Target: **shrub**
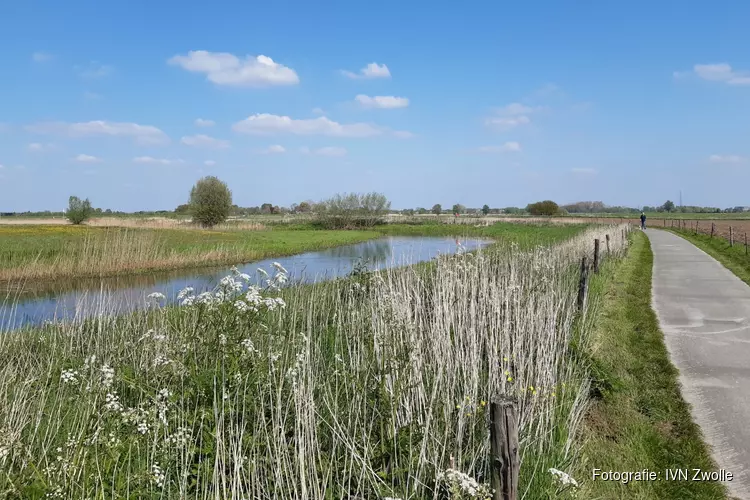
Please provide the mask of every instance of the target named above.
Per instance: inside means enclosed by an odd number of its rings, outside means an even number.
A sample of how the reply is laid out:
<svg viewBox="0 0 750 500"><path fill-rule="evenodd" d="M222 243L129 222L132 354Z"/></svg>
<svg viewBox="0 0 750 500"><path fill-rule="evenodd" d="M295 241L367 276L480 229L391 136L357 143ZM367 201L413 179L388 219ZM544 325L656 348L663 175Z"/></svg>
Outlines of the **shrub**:
<svg viewBox="0 0 750 500"><path fill-rule="evenodd" d="M383 194L373 192L365 194L354 193L346 194L338 194L315 205L316 219L317 224L330 229L369 227L384 223L384 217L390 208L390 203Z"/></svg>
<svg viewBox="0 0 750 500"><path fill-rule="evenodd" d="M550 216L557 215L561 212L558 204L553 201L549 200L545 200L528 205L527 211L533 215L544 216Z"/></svg>
<svg viewBox="0 0 750 500"><path fill-rule="evenodd" d="M204 226L209 228L226 220L229 215L232 208L232 195L226 184L214 176L208 176L199 180L191 190L189 203L194 223L197 222Z"/></svg>
<svg viewBox="0 0 750 500"><path fill-rule="evenodd" d="M78 225L88 220L93 212L89 199L82 200L75 196L70 196L69 201L69 206L65 214L66 218L73 224Z"/></svg>

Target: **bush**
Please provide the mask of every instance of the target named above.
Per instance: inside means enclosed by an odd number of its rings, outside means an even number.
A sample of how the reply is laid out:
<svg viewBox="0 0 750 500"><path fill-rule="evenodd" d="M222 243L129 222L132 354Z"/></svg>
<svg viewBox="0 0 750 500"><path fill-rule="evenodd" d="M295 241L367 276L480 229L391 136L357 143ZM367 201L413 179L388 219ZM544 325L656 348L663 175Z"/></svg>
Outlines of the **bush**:
<svg viewBox="0 0 750 500"><path fill-rule="evenodd" d="M348 194L338 194L315 205L316 219L317 224L328 229L337 229L369 227L384 223L384 217L390 208L390 203L383 194L373 192L365 194L354 193Z"/></svg>
<svg viewBox="0 0 750 500"><path fill-rule="evenodd" d="M561 212L558 204L553 201L549 200L545 200L528 205L527 210L531 215L544 216L552 216L557 215Z"/></svg>
<svg viewBox="0 0 750 500"><path fill-rule="evenodd" d="M208 176L199 180L191 190L189 203L193 221L199 223L204 227L209 228L226 220L229 215L232 208L232 195L226 184L213 176Z"/></svg>
<svg viewBox="0 0 750 500"><path fill-rule="evenodd" d="M89 199L82 200L75 196L70 196L69 201L69 206L65 214L66 218L73 224L78 225L89 219L93 211Z"/></svg>

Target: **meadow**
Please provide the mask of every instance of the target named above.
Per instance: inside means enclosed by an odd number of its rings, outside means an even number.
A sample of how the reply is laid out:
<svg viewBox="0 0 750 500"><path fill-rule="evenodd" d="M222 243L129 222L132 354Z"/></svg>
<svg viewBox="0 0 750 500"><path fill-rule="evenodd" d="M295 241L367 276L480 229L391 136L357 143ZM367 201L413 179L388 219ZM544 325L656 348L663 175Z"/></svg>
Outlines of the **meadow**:
<svg viewBox="0 0 750 500"><path fill-rule="evenodd" d="M519 225L506 223L480 227L439 224L386 224L367 230L346 231L317 229L308 222L248 226L248 222L230 222L214 230L190 229L113 227L58 225L0 225L0 283L21 283L110 276L217 265L233 265L275 256L281 256L355 243L388 235L427 236L474 236L513 241L525 248L569 237L583 230L584 226L564 227L549 225Z"/></svg>
<svg viewBox="0 0 750 500"><path fill-rule="evenodd" d="M0 336L0 496L11 498L279 498L302 499L367 498L488 498L488 402L501 397L513 397L518 403L521 452L521 492L528 498L574 498L577 489L570 478L549 469L567 471L576 465L579 429L591 389L586 355L599 300L594 295L581 312L576 307L579 261L592 250L592 239L614 234L605 260L622 255L628 245L620 235L625 226L581 227L577 232L559 233L541 246L504 239L488 250L441 258L428 264L371 273L360 270L348 278L315 285L278 288L287 280L284 268L271 269L264 289L247 286L248 277L237 273L224 279L214 292L194 296L190 289L183 290L181 307L160 307L160 296L152 295L153 307L140 313L10 332Z"/></svg>

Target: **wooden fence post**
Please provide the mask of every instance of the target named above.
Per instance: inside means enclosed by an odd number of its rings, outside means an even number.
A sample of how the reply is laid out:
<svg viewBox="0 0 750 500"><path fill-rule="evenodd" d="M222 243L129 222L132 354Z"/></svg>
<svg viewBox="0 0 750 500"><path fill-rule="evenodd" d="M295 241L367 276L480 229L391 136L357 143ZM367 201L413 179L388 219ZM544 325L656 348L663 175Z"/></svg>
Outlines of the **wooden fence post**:
<svg viewBox="0 0 750 500"><path fill-rule="evenodd" d="M730 247L733 247L733 229L730 225L729 227L729 239Z"/></svg>
<svg viewBox="0 0 750 500"><path fill-rule="evenodd" d="M666 227L666 217L665 219L664 217L663 222L664 227Z"/></svg>
<svg viewBox="0 0 750 500"><path fill-rule="evenodd" d="M745 231L745 250L746 256L748 253L748 245L747 238L747 234Z"/></svg>
<svg viewBox="0 0 750 500"><path fill-rule="evenodd" d="M586 299L587 298L588 276L588 272L587 257L584 255L582 258L581 264L579 284L577 303L578 310L582 312L585 307Z"/></svg>
<svg viewBox="0 0 750 500"><path fill-rule="evenodd" d="M490 408L491 472L491 486L494 490L492 500L518 500L518 481L520 468L517 419L514 400L504 400L499 402L492 402Z"/></svg>
<svg viewBox="0 0 750 500"><path fill-rule="evenodd" d="M710 237L713 238L714 236L715 229L715 225L712 221L711 228L711 233Z"/></svg>
<svg viewBox="0 0 750 500"><path fill-rule="evenodd" d="M608 234L606 234L606 239L607 255L611 254L610 253L610 235Z"/></svg>
<svg viewBox="0 0 750 500"><path fill-rule="evenodd" d="M699 222L700 221L696 220L695 233L697 235L699 231Z"/></svg>
<svg viewBox="0 0 750 500"><path fill-rule="evenodd" d="M594 243L594 262L593 264L594 272L598 274L599 272L599 266L600 254L599 250L600 246L600 240L595 238Z"/></svg>

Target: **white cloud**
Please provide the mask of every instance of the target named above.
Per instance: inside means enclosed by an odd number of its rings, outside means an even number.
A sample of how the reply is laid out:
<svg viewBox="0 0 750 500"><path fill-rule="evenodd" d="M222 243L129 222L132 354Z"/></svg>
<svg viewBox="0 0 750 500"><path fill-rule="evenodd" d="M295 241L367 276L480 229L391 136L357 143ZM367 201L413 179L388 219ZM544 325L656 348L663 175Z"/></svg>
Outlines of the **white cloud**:
<svg viewBox="0 0 750 500"><path fill-rule="evenodd" d="M44 122L31 125L25 127L27 131L38 134L57 135L73 138L94 137L98 136L129 137L135 139L139 144L150 145L163 144L169 142L168 136L159 128L149 125L142 125L135 123L99 121L90 121L77 123L57 122Z"/></svg>
<svg viewBox="0 0 750 500"><path fill-rule="evenodd" d="M85 92L84 93L84 98L90 100L101 100L102 96L99 94L93 92L87 91Z"/></svg>
<svg viewBox="0 0 750 500"><path fill-rule="evenodd" d="M269 57L262 55L256 57L248 56L243 60L230 53L216 53L200 50L198 51L191 51L186 55L176 55L168 60L168 64L179 66L188 71L206 74L208 80L218 85L245 87L256 87L280 85L294 85L299 83L299 78L296 72L290 68L275 62Z"/></svg>
<svg viewBox="0 0 750 500"><path fill-rule="evenodd" d="M35 62L40 63L49 61L52 59L52 55L48 53L42 52L34 52L32 55L32 60Z"/></svg>
<svg viewBox="0 0 750 500"><path fill-rule="evenodd" d="M44 146L40 143L30 143L29 145L28 143L27 149L30 151L40 151L44 149Z"/></svg>
<svg viewBox="0 0 750 500"><path fill-rule="evenodd" d="M502 130L507 130L531 123L531 120L528 115L540 110L542 108L526 106L520 103L512 103L496 110L496 116L489 117L485 121L485 125L494 128Z"/></svg>
<svg viewBox="0 0 750 500"><path fill-rule="evenodd" d="M342 157L347 154L347 150L342 147L334 147L330 146L328 147L324 147L317 149L312 150L306 147L302 148L301 152L312 155L334 157Z"/></svg>
<svg viewBox="0 0 750 500"><path fill-rule="evenodd" d="M279 145L270 145L270 146L264 149L258 151L258 153L263 154L279 154L284 153L287 151L286 150L283 146Z"/></svg>
<svg viewBox="0 0 750 500"><path fill-rule="evenodd" d="M385 64L379 65L373 61L363 68L357 73L345 70L341 72L346 76L352 79L365 79L386 78L390 78L391 74L388 68Z"/></svg>
<svg viewBox="0 0 750 500"><path fill-rule="evenodd" d="M101 159L97 157L91 155L83 154L78 154L74 159L75 161L83 163L93 163L101 161Z"/></svg>
<svg viewBox="0 0 750 500"><path fill-rule="evenodd" d="M180 159L163 159L155 158L148 156L142 156L136 157L133 160L134 163L147 164L151 164L170 165L181 164L185 162Z"/></svg>
<svg viewBox="0 0 750 500"><path fill-rule="evenodd" d="M225 149L230 147L230 142L226 140L214 138L207 135L200 134L192 136L185 136L181 138L181 142L186 145L194 147L199 147L213 149Z"/></svg>
<svg viewBox="0 0 750 500"><path fill-rule="evenodd" d="M734 164L746 162L746 158L742 157L738 155L722 155L714 154L709 157L709 161L712 163L725 163Z"/></svg>
<svg viewBox="0 0 750 500"><path fill-rule="evenodd" d="M409 139L407 138L412 138L416 135L411 132L407 131L393 131L393 135L398 138Z"/></svg>
<svg viewBox="0 0 750 500"><path fill-rule="evenodd" d="M194 121L195 126L200 127L213 127L216 123L212 120L211 120L199 118Z"/></svg>
<svg viewBox="0 0 750 500"><path fill-rule="evenodd" d="M508 117L493 117L485 119L485 124L492 127L498 128L502 130L508 130L517 127L517 126L529 124L531 122L530 118L524 115Z"/></svg>
<svg viewBox="0 0 750 500"><path fill-rule="evenodd" d="M571 171L572 172L576 174L593 175L597 173L597 170L593 168L572 168Z"/></svg>
<svg viewBox="0 0 750 500"><path fill-rule="evenodd" d="M487 146L479 147L477 151L484 153L512 152L521 152L521 145L517 142L507 142L502 145L496 146Z"/></svg>
<svg viewBox="0 0 750 500"><path fill-rule="evenodd" d="M711 64L698 64L694 65L693 70L694 74L703 79L708 81L721 82L731 85L750 85L750 71L735 71L729 63L713 63ZM682 78L688 74L687 72L673 72L674 78Z"/></svg>
<svg viewBox="0 0 750 500"><path fill-rule="evenodd" d="M368 137L382 135L387 129L366 123L341 124L331 120L324 116L312 119L294 119L287 116L271 115L273 114L253 114L246 119L236 123L232 127L234 131L241 133L260 135L280 134L282 133L298 135L322 135L336 137Z"/></svg>
<svg viewBox="0 0 750 500"><path fill-rule="evenodd" d="M216 161L212 160L206 160L205 162L204 160L204 165L209 166L214 166L216 165Z"/></svg>
<svg viewBox="0 0 750 500"><path fill-rule="evenodd" d="M314 114L321 115L325 114L325 112L322 108L318 107L315 107L317 108L313 108L312 113Z"/></svg>
<svg viewBox="0 0 750 500"><path fill-rule="evenodd" d="M110 75L114 72L114 66L102 64L96 61L91 61L88 66L84 67L75 67L81 77L86 78L95 79L102 78L106 77Z"/></svg>
<svg viewBox="0 0 750 500"><path fill-rule="evenodd" d="M404 108L409 105L409 98L390 96L376 96L372 97L360 94L355 97L355 100L365 108L378 108L385 109Z"/></svg>

